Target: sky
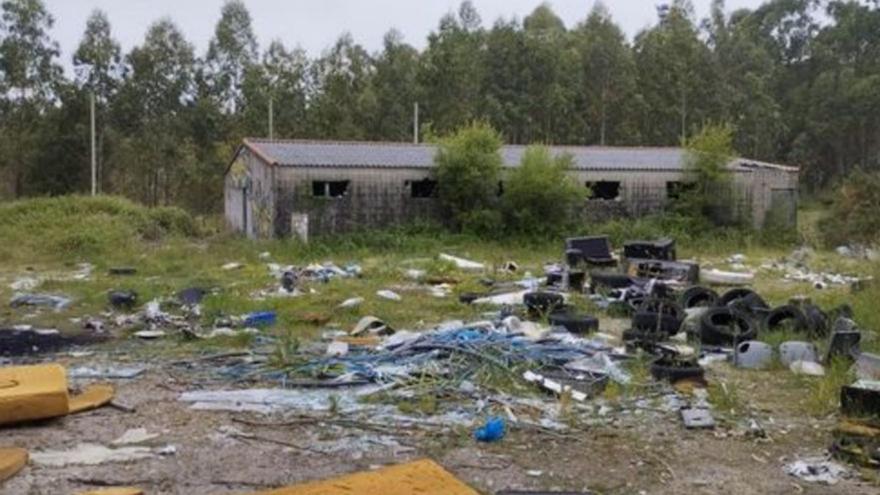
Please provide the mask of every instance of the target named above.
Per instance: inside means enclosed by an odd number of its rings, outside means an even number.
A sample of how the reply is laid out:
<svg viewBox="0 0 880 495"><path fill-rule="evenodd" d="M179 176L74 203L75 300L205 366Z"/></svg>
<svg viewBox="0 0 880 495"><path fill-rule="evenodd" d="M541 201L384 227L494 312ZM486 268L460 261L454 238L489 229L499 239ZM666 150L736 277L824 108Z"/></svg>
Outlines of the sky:
<svg viewBox="0 0 880 495"><path fill-rule="evenodd" d="M301 46L312 56L318 56L344 32L350 32L355 40L372 52L381 49L383 36L391 27L400 30L407 42L419 48L424 47L428 33L436 28L441 16L457 9L461 0L243 0L252 14L255 30L262 47L274 39L280 39L289 47ZM64 67L70 72L71 57L81 39L87 17L97 7L108 14L115 38L121 43L124 52L141 43L149 23L166 16L172 18L181 28L200 54L205 51L219 17L223 0L44 0L56 21L51 35L60 43ZM664 0L603 0L615 19L631 39L638 31L656 22L656 5ZM472 0L487 27L500 17L522 19L540 4L542 0ZM584 19L596 0L550 0L549 4L569 28ZM726 0L727 10L758 6L763 0ZM693 0L699 19L707 15L711 0Z"/></svg>

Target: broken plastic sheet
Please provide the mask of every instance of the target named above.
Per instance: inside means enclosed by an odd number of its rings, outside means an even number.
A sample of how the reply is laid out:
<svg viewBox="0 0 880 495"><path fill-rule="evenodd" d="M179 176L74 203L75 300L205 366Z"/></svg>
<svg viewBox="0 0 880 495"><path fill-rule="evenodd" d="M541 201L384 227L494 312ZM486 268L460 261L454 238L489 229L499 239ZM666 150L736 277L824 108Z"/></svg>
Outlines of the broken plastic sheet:
<svg viewBox="0 0 880 495"><path fill-rule="evenodd" d="M383 387L375 385L347 388L341 395L337 389L299 389L295 390L275 389L257 389L184 392L178 399L183 402L191 403L191 408L197 410L220 411L251 412L266 414L288 411L300 411L305 413L334 410L340 413L353 412L364 407L357 401L360 397L380 391Z"/></svg>
<svg viewBox="0 0 880 495"><path fill-rule="evenodd" d="M594 356L567 363L564 367L572 371L601 374L606 375L616 383L625 385L631 382L631 377L629 373L622 368L619 364L615 362L605 352L598 352Z"/></svg>
<svg viewBox="0 0 880 495"><path fill-rule="evenodd" d="M112 366L96 367L87 367L86 366L73 368L67 371L70 378L87 379L132 379L137 377L145 371L146 367L116 367Z"/></svg>
<svg viewBox="0 0 880 495"><path fill-rule="evenodd" d="M30 458L35 465L47 467L62 467L72 465L98 465L108 463L119 463L143 460L154 458L157 454L151 447L131 446L116 448L109 448L100 444L82 443L68 450L50 450L31 453Z"/></svg>
<svg viewBox="0 0 880 495"><path fill-rule="evenodd" d="M53 308L56 311L61 311L71 304L72 300L67 297L48 294L26 294L18 294L14 295L10 302L11 307L32 306Z"/></svg>

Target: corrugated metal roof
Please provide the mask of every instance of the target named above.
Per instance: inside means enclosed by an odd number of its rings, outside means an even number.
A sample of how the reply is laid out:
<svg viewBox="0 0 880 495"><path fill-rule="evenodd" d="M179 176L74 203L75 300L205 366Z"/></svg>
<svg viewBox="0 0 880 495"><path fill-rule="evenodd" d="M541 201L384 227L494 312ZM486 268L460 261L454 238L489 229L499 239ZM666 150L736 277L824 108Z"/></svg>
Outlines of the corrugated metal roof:
<svg viewBox="0 0 880 495"><path fill-rule="evenodd" d="M248 139L244 143L266 161L279 166L290 166L390 168L433 168L436 146L428 144L418 144L375 142L293 141L275 141ZM549 146L554 155L569 153L574 157L574 168L578 170L641 170L674 171L682 169L684 151L680 148L592 147L582 146ZM501 153L505 167L516 167L520 162L526 147L510 145L502 147Z"/></svg>

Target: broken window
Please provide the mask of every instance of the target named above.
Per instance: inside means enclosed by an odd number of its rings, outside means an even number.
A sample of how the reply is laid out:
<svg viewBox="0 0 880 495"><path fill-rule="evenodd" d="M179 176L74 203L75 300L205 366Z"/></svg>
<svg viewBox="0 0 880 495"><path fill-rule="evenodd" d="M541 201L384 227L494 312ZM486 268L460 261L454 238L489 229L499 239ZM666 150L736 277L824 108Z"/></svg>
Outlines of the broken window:
<svg viewBox="0 0 880 495"><path fill-rule="evenodd" d="M437 185L437 181L428 179L417 181L408 181L412 198L429 198L434 197Z"/></svg>
<svg viewBox="0 0 880 495"><path fill-rule="evenodd" d="M313 195L315 197L321 197L336 198L343 197L346 193L349 185L349 181L312 181Z"/></svg>
<svg viewBox="0 0 880 495"><path fill-rule="evenodd" d="M667 198L670 200L678 200L686 193L693 190L696 184L688 182L670 181L665 184L666 186Z"/></svg>
<svg viewBox="0 0 880 495"><path fill-rule="evenodd" d="M592 191L591 200L616 200L620 198L620 194L621 182L617 181L598 181L594 182L587 182L586 185Z"/></svg>

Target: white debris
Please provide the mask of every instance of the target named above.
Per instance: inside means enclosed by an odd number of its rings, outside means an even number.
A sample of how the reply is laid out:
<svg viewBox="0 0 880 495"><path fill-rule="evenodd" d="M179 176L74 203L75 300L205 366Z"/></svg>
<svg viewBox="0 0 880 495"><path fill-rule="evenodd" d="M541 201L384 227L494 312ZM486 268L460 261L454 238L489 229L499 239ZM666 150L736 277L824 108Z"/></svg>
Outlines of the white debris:
<svg viewBox="0 0 880 495"><path fill-rule="evenodd" d="M450 255L441 253L439 256L440 260L447 261L453 263L456 267L462 270L471 271L481 271L485 270L485 264Z"/></svg>
<svg viewBox="0 0 880 495"><path fill-rule="evenodd" d="M522 291L514 292L485 297L474 300L472 304L479 305L494 305L499 306L523 304L523 298L526 293L530 292L530 290L524 290Z"/></svg>
<svg viewBox="0 0 880 495"><path fill-rule="evenodd" d="M744 254L738 253L739 254L735 254L728 258L728 263L735 264L744 264L747 259L747 258Z"/></svg>
<svg viewBox="0 0 880 495"><path fill-rule="evenodd" d="M98 444L82 443L70 450L62 451L52 451L34 452L30 454L30 460L38 466L53 467L62 467L70 465L97 465L108 463L128 462L153 458L154 454L151 448L147 447L134 446L112 449Z"/></svg>
<svg viewBox="0 0 880 495"><path fill-rule="evenodd" d="M231 262L223 265L222 268L223 270L228 271L240 269L244 267L244 264L236 262Z"/></svg>
<svg viewBox="0 0 880 495"><path fill-rule="evenodd" d="M820 364L815 362L798 360L791 363L789 367L793 373L811 376L824 376L825 372L824 367Z"/></svg>
<svg viewBox="0 0 880 495"><path fill-rule="evenodd" d="M125 431L123 435L112 441L111 445L115 446L134 445L146 443L159 437L159 434L153 433L149 433L146 428L138 428Z"/></svg>
<svg viewBox="0 0 880 495"><path fill-rule="evenodd" d="M192 403L192 409L203 410L245 412L253 412L265 414L284 411L299 411L313 413L317 411L327 411L334 409L341 413L355 411L362 407L359 401L360 397L380 391L380 386L370 385L346 389L345 393L341 394L335 389L292 390L278 389L255 389L220 391L197 391L184 393L179 397L179 401Z"/></svg>
<svg viewBox="0 0 880 495"><path fill-rule="evenodd" d="M30 291L34 289L40 285L40 281L34 278L30 277L23 277L16 280L9 285L9 288L15 291Z"/></svg>
<svg viewBox="0 0 880 495"><path fill-rule="evenodd" d="M387 300L396 301L402 301L402 297L394 291L388 290L380 290L376 292L377 296Z"/></svg>
<svg viewBox="0 0 880 495"><path fill-rule="evenodd" d="M539 374L529 371L525 371L523 374L523 379L530 383L536 383L544 388L557 394L570 393L572 399L581 402L585 401L588 397L585 393L571 389L571 387L563 385L553 380L546 378Z"/></svg>
<svg viewBox="0 0 880 495"><path fill-rule="evenodd" d="M815 457L798 460L786 465L784 469L786 473L808 482L821 483L829 485L833 485L849 475L849 471L843 466L824 457Z"/></svg>
<svg viewBox="0 0 880 495"><path fill-rule="evenodd" d="M331 356L337 357L344 356L349 353L349 343L335 341L328 344L326 355Z"/></svg>
<svg viewBox="0 0 880 495"><path fill-rule="evenodd" d="M412 280L417 281L422 280L427 274L426 270L414 269L409 269L405 271L406 277Z"/></svg>
<svg viewBox="0 0 880 495"><path fill-rule="evenodd" d="M751 272L736 272L724 271L716 269L709 269L700 271L700 278L703 283L722 285L748 285L754 283L755 274Z"/></svg>
<svg viewBox="0 0 880 495"><path fill-rule="evenodd" d="M259 257L260 260L267 260L271 259L271 253L267 251L260 253L258 257Z"/></svg>
<svg viewBox="0 0 880 495"><path fill-rule="evenodd" d="M145 330L139 331L134 333L133 335L138 338L146 340L158 339L163 337L167 334L163 331L159 330Z"/></svg>
<svg viewBox="0 0 880 495"><path fill-rule="evenodd" d="M356 298L351 298L344 301L338 305L338 308L343 309L351 309L356 308L364 302L364 298L360 297L354 297Z"/></svg>

